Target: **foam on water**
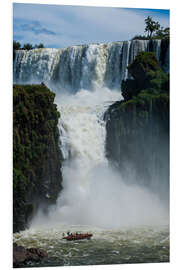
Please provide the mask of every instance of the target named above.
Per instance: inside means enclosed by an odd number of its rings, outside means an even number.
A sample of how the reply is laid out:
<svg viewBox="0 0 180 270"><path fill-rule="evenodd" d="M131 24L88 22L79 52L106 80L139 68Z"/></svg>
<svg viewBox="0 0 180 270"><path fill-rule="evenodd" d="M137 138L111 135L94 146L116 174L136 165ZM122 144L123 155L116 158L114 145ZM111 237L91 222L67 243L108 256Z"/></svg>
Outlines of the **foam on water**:
<svg viewBox="0 0 180 270"><path fill-rule="evenodd" d="M47 250L50 260L44 265L72 265L138 262L169 261L169 256L168 221L169 223L168 211L159 197L143 187L139 186L135 183L130 185L126 178L122 178L120 173L110 166L105 154L105 147L106 131L103 115L108 106L115 101L121 99L120 86L122 80L128 77L127 65L132 62L139 51L148 51L149 41L115 42L107 44L95 44L75 46L64 49L46 49L26 51L17 51L14 64L14 82L21 83L34 83L44 81L48 85L52 85L56 92L56 98L55 102L58 106L61 116L59 123L61 146L64 159L62 171L63 175L63 189L55 206L49 208L48 214L45 214L40 210L33 220L29 230L14 234L14 242L25 247L41 247ZM62 238L62 232L67 231L93 232L93 241L76 242L67 244ZM161 41L153 41L153 48L160 62ZM169 61L166 55L167 71Z"/></svg>
<svg viewBox="0 0 180 270"><path fill-rule="evenodd" d="M123 179L120 173L110 166L105 154L105 142L106 134L105 123L103 119L104 112L111 103L122 98L119 91L113 91L107 88L98 88L93 91L82 89L75 94L65 94L57 93L56 102L61 113L61 118L59 125L62 143L62 150L65 160L63 164L63 189L55 206L50 208L48 216L45 215L40 211L33 221L30 227L40 226L45 223L47 227L53 227L58 224L77 225L86 225L97 226L103 228L117 228L147 225L168 224L168 211L160 200L157 195L144 188L139 186L135 183L130 185L126 183L128 179Z"/></svg>
<svg viewBox="0 0 180 270"><path fill-rule="evenodd" d="M90 226L75 226L59 225L58 227L47 229L32 229L19 233L14 234L14 241L19 245L25 246L26 248L35 247L41 248L47 251L48 255L48 259L40 263L39 266L78 265L103 264L126 263L149 262L169 262L169 233L168 226L150 226L134 228L132 230L128 229L114 230L104 230L101 228ZM91 241L87 240L70 242L62 239L62 233L68 230L74 232L79 231L84 232L88 231L94 233ZM38 266L38 263L32 263L31 266Z"/></svg>

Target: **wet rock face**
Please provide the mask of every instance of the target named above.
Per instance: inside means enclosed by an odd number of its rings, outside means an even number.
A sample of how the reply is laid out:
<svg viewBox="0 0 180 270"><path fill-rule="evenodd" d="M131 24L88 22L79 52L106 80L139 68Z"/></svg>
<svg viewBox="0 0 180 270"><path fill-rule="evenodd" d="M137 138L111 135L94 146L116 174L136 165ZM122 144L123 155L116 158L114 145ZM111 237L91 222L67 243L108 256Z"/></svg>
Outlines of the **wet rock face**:
<svg viewBox="0 0 180 270"><path fill-rule="evenodd" d="M14 85L13 90L13 231L15 232L26 229L29 222L40 206L46 210L48 205L55 203L58 196L62 188L61 161L61 155L59 145L60 142L58 126L58 119L60 115L54 103L55 94L50 91L45 85L41 84L42 85Z"/></svg>
<svg viewBox="0 0 180 270"><path fill-rule="evenodd" d="M133 178L133 181L150 187L152 181L158 185L160 184L159 181L164 182L166 189L168 188L169 176L169 121L168 116L169 108L169 104L165 97L159 97L152 101L154 102L146 101L143 105L130 103L125 105L123 102L118 102L111 107L107 115L108 119L106 123L106 129L107 133L106 142L106 154L108 158L120 171L126 177L127 181Z"/></svg>
<svg viewBox="0 0 180 270"><path fill-rule="evenodd" d="M152 53L143 53L138 55L133 63L129 67L133 80L128 79L123 84L122 89L122 93L124 100L115 103L111 105L105 114L107 135L106 136L106 154L108 158L124 176L127 181L131 181L148 186L157 191L164 193L168 196L169 184L169 77L161 70L155 57Z"/></svg>
<svg viewBox="0 0 180 270"><path fill-rule="evenodd" d="M26 265L27 263L32 261L37 262L48 256L46 251L38 248L32 248L26 249L22 246L17 246L17 244L13 244L13 267L22 267Z"/></svg>

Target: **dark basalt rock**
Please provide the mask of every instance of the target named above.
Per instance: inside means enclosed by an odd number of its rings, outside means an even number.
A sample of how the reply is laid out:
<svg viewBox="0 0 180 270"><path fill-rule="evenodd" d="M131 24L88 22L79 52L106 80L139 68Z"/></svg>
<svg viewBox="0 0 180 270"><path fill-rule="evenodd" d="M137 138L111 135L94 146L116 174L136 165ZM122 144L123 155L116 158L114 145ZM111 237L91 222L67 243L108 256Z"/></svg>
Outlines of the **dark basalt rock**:
<svg viewBox="0 0 180 270"><path fill-rule="evenodd" d="M28 262L37 262L43 259L44 258L48 257L48 255L46 251L38 248L31 248L27 249L22 246L18 246L15 242L13 245L13 267L21 267L25 266Z"/></svg>
<svg viewBox="0 0 180 270"><path fill-rule="evenodd" d="M138 55L133 63L128 68L134 80L129 79L123 83L123 93L124 100L116 102L109 107L105 114L106 126L106 156L121 173L127 181L132 181L152 188L158 192L162 192L166 191L167 196L169 188L169 76L162 71L155 57L152 53L144 53Z"/></svg>

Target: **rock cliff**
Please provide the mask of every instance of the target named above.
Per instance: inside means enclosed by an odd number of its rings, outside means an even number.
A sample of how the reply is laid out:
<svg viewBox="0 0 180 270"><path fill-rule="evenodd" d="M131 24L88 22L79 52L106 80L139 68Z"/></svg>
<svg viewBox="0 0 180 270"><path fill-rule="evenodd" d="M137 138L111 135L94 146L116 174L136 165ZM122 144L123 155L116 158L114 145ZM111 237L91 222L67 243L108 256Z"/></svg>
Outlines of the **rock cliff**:
<svg viewBox="0 0 180 270"><path fill-rule="evenodd" d="M105 114L107 135L106 138L106 154L108 158L121 172L127 181L131 181L148 186L162 193L168 191L169 179L169 76L162 71L155 56L152 52L141 52L127 68L133 79L128 79L122 82L122 94L125 100L118 101L110 106Z"/></svg>
<svg viewBox="0 0 180 270"><path fill-rule="evenodd" d="M50 91L45 85L41 84L42 85L14 85L13 88L13 231L15 232L25 229L32 217L41 205L46 210L48 205L56 202L58 195L62 188L61 161L60 144L58 127L57 126L60 115L54 103L55 94Z"/></svg>

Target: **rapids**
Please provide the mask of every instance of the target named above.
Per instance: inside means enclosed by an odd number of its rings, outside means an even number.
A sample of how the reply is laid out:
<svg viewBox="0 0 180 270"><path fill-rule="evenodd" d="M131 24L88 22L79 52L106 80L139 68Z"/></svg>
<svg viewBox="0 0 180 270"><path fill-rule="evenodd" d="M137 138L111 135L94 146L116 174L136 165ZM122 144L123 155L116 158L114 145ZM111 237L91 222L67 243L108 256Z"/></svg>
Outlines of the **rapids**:
<svg viewBox="0 0 180 270"><path fill-rule="evenodd" d="M150 226L134 228L133 229L107 230L91 226L71 226L59 225L56 227L47 229L37 228L32 229L22 232L14 234L14 240L18 245L22 245L26 247L38 247L48 251L48 258L39 263L31 263L26 267L37 266L64 266L87 265L114 264L127 263L138 263L169 262L169 231L168 226ZM62 233L68 229L74 232L78 231L85 232L93 232L93 237L89 240L85 240L70 242L62 239Z"/></svg>

